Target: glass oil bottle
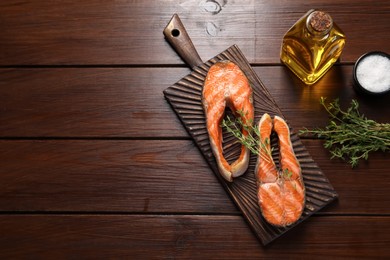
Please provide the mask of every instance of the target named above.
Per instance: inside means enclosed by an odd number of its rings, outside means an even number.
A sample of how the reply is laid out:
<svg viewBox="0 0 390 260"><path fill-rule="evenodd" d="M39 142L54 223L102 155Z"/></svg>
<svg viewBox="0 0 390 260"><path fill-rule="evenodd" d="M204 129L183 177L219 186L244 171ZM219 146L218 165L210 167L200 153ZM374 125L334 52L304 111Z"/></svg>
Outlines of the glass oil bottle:
<svg viewBox="0 0 390 260"><path fill-rule="evenodd" d="M282 62L299 78L307 85L315 84L332 66L340 56L345 44L345 36L341 29L334 23L330 15L322 11L312 9L308 12L294 24L284 36L280 56Z"/></svg>

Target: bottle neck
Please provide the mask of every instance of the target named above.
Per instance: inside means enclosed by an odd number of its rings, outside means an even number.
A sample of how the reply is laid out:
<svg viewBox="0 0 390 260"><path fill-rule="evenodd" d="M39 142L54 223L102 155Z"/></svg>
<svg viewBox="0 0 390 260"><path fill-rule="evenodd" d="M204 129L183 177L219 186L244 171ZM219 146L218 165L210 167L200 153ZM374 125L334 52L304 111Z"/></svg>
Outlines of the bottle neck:
<svg viewBox="0 0 390 260"><path fill-rule="evenodd" d="M309 33L313 36L317 38L323 38L327 36L332 28L333 28L333 21L330 15L325 12L321 11L314 11L307 17L306 22L306 27Z"/></svg>

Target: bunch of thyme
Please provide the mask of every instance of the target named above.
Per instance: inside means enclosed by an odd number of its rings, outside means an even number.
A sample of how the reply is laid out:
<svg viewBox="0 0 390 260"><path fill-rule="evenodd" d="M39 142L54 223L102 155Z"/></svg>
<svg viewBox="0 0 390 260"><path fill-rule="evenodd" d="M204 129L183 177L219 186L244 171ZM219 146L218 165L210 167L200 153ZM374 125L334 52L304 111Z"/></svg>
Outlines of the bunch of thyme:
<svg viewBox="0 0 390 260"><path fill-rule="evenodd" d="M326 109L330 117L330 122L324 129L318 128L310 130L306 128L300 131L299 135L313 135L319 138L325 139L324 147L328 149L332 155L331 158L339 158L348 161L351 165L353 167L357 166L360 159L364 159L367 160L369 153L380 150L384 152L390 150L390 124L379 123L369 119L359 112L359 105L356 100L352 100L350 107L346 110L342 110L337 99L327 105L325 102L326 98L321 97L320 102L322 106Z"/></svg>

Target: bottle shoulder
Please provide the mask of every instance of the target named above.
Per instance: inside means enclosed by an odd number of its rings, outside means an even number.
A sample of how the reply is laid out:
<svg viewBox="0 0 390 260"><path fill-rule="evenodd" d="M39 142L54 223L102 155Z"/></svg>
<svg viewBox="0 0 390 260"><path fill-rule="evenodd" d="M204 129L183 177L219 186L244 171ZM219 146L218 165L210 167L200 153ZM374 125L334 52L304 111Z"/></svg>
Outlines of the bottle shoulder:
<svg viewBox="0 0 390 260"><path fill-rule="evenodd" d="M308 43L309 44L325 44L330 41L332 42L337 41L345 41L346 37L344 33L336 26L329 31L329 33L323 36L319 37L314 36L305 28L298 26L294 26L283 36L283 41L294 40Z"/></svg>
<svg viewBox="0 0 390 260"><path fill-rule="evenodd" d="M335 24L334 25L332 29L331 34L334 37L341 39L345 39L346 37L344 32Z"/></svg>

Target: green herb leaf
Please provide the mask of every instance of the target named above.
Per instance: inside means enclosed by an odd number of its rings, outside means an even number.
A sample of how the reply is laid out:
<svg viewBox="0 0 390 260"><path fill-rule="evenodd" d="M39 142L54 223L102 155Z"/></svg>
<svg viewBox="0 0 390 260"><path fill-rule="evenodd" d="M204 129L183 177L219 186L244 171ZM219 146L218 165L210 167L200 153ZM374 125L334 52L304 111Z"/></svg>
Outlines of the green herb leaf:
<svg viewBox="0 0 390 260"><path fill-rule="evenodd" d="M244 118L247 113L243 111L239 110L235 112L241 117L239 117L233 120L228 116L222 120L221 127L225 128L231 134L238 139L239 142L250 150L253 154L260 155L262 159L267 160L265 161L270 161L271 156L272 152L272 148L270 146L270 141L268 137L263 140L261 140L260 136L260 132L257 125L253 126L253 120L248 120L247 122L243 122L242 117ZM249 134L245 136L242 131L244 128Z"/></svg>
<svg viewBox="0 0 390 260"><path fill-rule="evenodd" d="M326 98L321 97L320 103L328 113L330 117L329 124L323 129L319 128L310 130L306 128L299 132L300 135L308 135L320 138L325 139L324 147L330 151L331 155L331 159L338 158L348 161L352 167L356 167L358 164L360 159L368 159L369 153L379 150L385 152L390 150L390 124L378 123L365 117L365 116L358 111L359 104L356 100L352 100L350 106L346 111L341 109L338 98L326 105Z"/></svg>

